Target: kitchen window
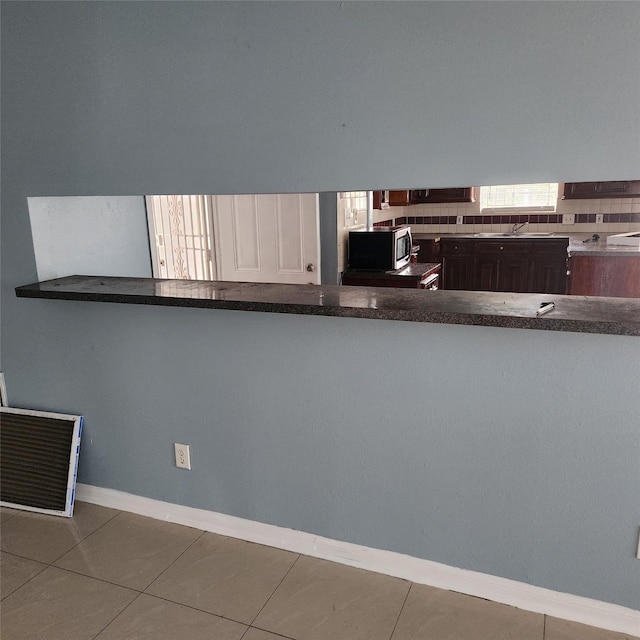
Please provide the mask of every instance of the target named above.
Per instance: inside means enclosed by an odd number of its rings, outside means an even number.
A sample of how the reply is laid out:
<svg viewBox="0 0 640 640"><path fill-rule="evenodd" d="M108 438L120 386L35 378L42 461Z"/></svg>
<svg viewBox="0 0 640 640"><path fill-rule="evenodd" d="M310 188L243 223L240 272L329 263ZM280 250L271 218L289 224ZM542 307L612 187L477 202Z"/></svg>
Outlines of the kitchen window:
<svg viewBox="0 0 640 640"><path fill-rule="evenodd" d="M536 183L530 184L495 185L480 187L480 205L481 211L509 210L555 211L558 198L558 183Z"/></svg>

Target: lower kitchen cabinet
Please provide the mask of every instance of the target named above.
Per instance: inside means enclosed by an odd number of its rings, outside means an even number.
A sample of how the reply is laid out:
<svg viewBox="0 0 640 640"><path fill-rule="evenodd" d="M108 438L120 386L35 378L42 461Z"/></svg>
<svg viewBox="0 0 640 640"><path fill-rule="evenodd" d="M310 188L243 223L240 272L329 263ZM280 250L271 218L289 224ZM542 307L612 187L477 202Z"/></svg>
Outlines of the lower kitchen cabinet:
<svg viewBox="0 0 640 640"><path fill-rule="evenodd" d="M566 279L568 238L558 238L532 239L522 238L487 239L473 238L441 238L442 282L442 289L461 290L506 291L529 293L566 293Z"/></svg>
<svg viewBox="0 0 640 640"><path fill-rule="evenodd" d="M531 292L554 293L564 294L567 293L567 262L566 258L560 259L550 256L538 256L535 262L535 267L533 271Z"/></svg>
<svg viewBox="0 0 640 640"><path fill-rule="evenodd" d="M473 284L475 290L496 291L526 291L528 286L529 272L529 261L531 250L528 242L514 242L508 243L501 241L488 240L473 243L475 258L473 269Z"/></svg>
<svg viewBox="0 0 640 640"><path fill-rule="evenodd" d="M420 238L413 235L413 244L419 246L418 257L418 263L433 263L440 262L440 255L439 238Z"/></svg>
<svg viewBox="0 0 640 640"><path fill-rule="evenodd" d="M640 298L640 256L596 256L575 254L570 257L570 277L569 294L574 295Z"/></svg>
<svg viewBox="0 0 640 640"><path fill-rule="evenodd" d="M342 280L342 285L408 288L438 290L439 282L441 267L440 263L412 263L396 271L370 271L348 270L343 273Z"/></svg>
<svg viewBox="0 0 640 640"><path fill-rule="evenodd" d="M465 238L441 238L440 243L440 254L442 266L442 289L449 290L475 290L474 273L474 240Z"/></svg>

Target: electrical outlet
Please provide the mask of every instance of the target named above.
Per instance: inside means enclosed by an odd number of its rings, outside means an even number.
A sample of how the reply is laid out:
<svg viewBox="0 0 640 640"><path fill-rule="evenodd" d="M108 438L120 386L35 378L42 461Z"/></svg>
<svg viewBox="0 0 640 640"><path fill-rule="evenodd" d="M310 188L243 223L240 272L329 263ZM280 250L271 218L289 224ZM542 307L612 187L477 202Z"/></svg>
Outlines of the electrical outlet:
<svg viewBox="0 0 640 640"><path fill-rule="evenodd" d="M599 223L603 223L603 214L596 214L596 223L601 224Z"/></svg>
<svg viewBox="0 0 640 640"><path fill-rule="evenodd" d="M175 463L177 467L186 469L191 471L190 450L189 445L174 443L175 453Z"/></svg>
<svg viewBox="0 0 640 640"><path fill-rule="evenodd" d="M575 214L563 214L562 219L562 224L574 224L575 222Z"/></svg>
<svg viewBox="0 0 640 640"><path fill-rule="evenodd" d="M456 224L458 225L462 225L463 223L463 216L457 216L456 219Z"/></svg>

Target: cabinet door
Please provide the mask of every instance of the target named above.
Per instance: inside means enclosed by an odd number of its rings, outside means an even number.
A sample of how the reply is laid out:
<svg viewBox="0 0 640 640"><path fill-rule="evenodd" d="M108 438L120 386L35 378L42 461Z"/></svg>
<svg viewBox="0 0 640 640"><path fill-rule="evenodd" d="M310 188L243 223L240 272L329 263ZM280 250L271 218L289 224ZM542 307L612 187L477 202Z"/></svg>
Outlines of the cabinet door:
<svg viewBox="0 0 640 640"><path fill-rule="evenodd" d="M439 243L437 239L414 239L414 243L420 247L418 254L418 263L433 263L440 262L440 258Z"/></svg>
<svg viewBox="0 0 640 640"><path fill-rule="evenodd" d="M523 292L527 292L529 288L529 258L525 257L509 256L505 256L498 261L498 274L497 287L493 290L498 291Z"/></svg>
<svg viewBox="0 0 640 640"><path fill-rule="evenodd" d="M473 258L470 256L464 256L448 257L444 256L442 264L442 288L446 290L474 290L473 275Z"/></svg>
<svg viewBox="0 0 640 640"><path fill-rule="evenodd" d="M389 190L389 206L404 206L409 204L409 190Z"/></svg>
<svg viewBox="0 0 640 640"><path fill-rule="evenodd" d="M478 240L475 247L476 261L476 286L479 290L494 291L506 291L523 292L527 291L530 248L530 242L518 239L505 241L483 240Z"/></svg>
<svg viewBox="0 0 640 640"><path fill-rule="evenodd" d="M373 203L372 205L373 209L384 209L389 207L389 201L388 203L389 195L389 191L373 191Z"/></svg>
<svg viewBox="0 0 640 640"><path fill-rule="evenodd" d="M545 240L537 240L533 242L530 292L537 293L551 293L566 294L567 284L568 239L556 238Z"/></svg>
<svg viewBox="0 0 640 640"><path fill-rule="evenodd" d="M574 295L628 297L640 298L640 257L622 256L593 256L575 255L570 258L571 273L569 294Z"/></svg>
<svg viewBox="0 0 640 640"><path fill-rule="evenodd" d="M567 259L540 256L533 262L532 269L532 281L529 291L533 293L543 293L566 294L567 290Z"/></svg>
<svg viewBox="0 0 640 640"><path fill-rule="evenodd" d="M478 256L475 262L474 275L474 284L473 289L483 291L497 291L499 284L499 261L497 257L489 256Z"/></svg>
<svg viewBox="0 0 640 640"><path fill-rule="evenodd" d="M508 256L477 256L475 263L475 289L483 291L494 291L527 292L529 277L529 261L528 257Z"/></svg>
<svg viewBox="0 0 640 640"><path fill-rule="evenodd" d="M632 197L640 195L640 181L609 181L605 182L594 182L564 183L563 199L613 198L628 197Z"/></svg>
<svg viewBox="0 0 640 640"><path fill-rule="evenodd" d="M442 264L442 288L456 290L471 290L475 289L474 274L474 241L470 239L450 238L444 238L440 240L440 245Z"/></svg>

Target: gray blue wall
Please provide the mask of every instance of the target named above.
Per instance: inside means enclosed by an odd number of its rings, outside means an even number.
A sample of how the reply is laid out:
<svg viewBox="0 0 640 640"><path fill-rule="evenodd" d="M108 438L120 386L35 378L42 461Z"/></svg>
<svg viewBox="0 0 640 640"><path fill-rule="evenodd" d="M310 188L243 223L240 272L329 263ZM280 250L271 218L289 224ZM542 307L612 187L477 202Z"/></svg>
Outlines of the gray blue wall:
<svg viewBox="0 0 640 640"><path fill-rule="evenodd" d="M640 520L639 484L640 343L638 338L298 316L15 299L13 287L37 280L27 205L28 196L315 191L527 181L638 178L640 123L637 31L638 3L130 3L2 2L2 363L13 405L85 414L86 424L79 478L82 482L304 530L637 608L640 594L635 548ZM193 472L175 470L171 456L174 440L192 445Z"/></svg>

